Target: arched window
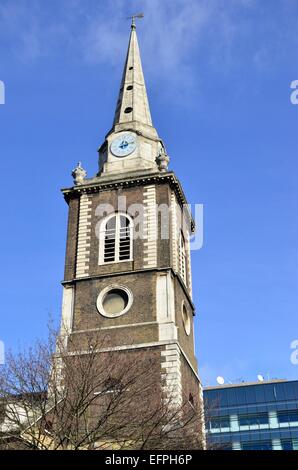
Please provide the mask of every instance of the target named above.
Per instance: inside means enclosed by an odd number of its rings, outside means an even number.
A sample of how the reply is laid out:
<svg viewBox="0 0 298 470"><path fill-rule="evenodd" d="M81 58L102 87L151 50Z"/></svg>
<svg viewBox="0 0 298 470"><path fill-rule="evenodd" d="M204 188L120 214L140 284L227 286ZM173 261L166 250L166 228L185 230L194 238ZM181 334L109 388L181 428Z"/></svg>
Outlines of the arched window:
<svg viewBox="0 0 298 470"><path fill-rule="evenodd" d="M99 262L100 264L116 262L128 261L132 260L132 219L127 215L117 213L110 216L102 222L100 237L100 253Z"/></svg>
<svg viewBox="0 0 298 470"><path fill-rule="evenodd" d="M186 251L185 240L183 235L181 231L180 235L179 244L179 262L180 274L185 284L186 284Z"/></svg>

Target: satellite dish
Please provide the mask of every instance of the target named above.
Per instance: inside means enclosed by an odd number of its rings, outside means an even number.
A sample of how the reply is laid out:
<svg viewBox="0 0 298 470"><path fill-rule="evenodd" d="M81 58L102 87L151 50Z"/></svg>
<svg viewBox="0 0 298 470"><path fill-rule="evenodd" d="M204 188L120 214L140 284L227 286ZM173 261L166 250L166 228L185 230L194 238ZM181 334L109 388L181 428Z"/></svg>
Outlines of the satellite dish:
<svg viewBox="0 0 298 470"><path fill-rule="evenodd" d="M263 382L264 380L264 378L260 373L257 377L259 382Z"/></svg>
<svg viewBox="0 0 298 470"><path fill-rule="evenodd" d="M219 376L218 376L216 380L219 385L223 385L225 383L225 379L223 377Z"/></svg>

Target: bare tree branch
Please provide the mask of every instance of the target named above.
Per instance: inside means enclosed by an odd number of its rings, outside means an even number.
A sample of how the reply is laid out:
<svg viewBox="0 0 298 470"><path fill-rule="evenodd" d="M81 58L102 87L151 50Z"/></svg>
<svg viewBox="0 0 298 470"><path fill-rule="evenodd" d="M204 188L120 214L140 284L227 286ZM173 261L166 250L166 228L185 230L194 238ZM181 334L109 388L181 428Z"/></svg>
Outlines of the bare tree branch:
<svg viewBox="0 0 298 470"><path fill-rule="evenodd" d="M177 404L174 393L165 395L161 385L160 372L160 362L153 356L129 352L109 351L107 347L108 339L103 339L94 335L88 341L84 351L77 349L71 338L60 337L50 327L47 341L38 341L29 349L16 354L8 353L6 363L0 370L0 448L61 449L183 449L204 448L204 416L200 400L190 404L188 397L184 397L182 404Z"/></svg>

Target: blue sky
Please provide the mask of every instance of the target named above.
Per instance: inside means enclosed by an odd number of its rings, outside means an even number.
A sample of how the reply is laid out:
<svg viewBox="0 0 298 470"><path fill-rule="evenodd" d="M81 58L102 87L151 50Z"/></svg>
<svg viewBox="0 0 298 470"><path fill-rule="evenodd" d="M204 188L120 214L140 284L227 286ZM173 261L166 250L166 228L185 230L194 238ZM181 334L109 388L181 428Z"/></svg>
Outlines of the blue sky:
<svg viewBox="0 0 298 470"><path fill-rule="evenodd" d="M45 334L48 314L59 319L66 233L67 209L59 189L71 184L70 172L78 161L82 161L90 176L97 171L97 149L111 125L128 41L129 25L125 18L136 11L144 11L146 17L138 26L138 35L154 124L167 146L172 168L182 180L189 203L204 203L204 246L192 256L194 297L197 306L196 327L196 347L203 384L213 384L218 375L224 375L227 381L253 380L259 372L266 376L292 379L298 377L298 367L290 363L290 343L298 337L298 230L297 139L298 107L290 103L290 83L298 77L298 0L158 0L51 0L0 0L0 79L6 84L6 104L0 106L0 146L2 181L1 261L1 314L0 337L8 348L30 343L32 339Z"/></svg>

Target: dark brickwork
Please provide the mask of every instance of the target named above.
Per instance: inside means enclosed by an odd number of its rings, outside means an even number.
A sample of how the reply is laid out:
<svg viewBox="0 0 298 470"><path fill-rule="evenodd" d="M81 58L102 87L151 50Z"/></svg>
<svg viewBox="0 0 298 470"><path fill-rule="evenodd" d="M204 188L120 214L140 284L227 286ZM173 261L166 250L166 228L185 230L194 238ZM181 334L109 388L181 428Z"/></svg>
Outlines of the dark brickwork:
<svg viewBox="0 0 298 470"><path fill-rule="evenodd" d="M195 369L197 368L196 359L194 355L194 335L193 320L191 323L191 330L189 336L186 334L182 319L182 305L184 301L187 310L192 318L194 312L192 304L187 297L180 281L177 277L175 280L175 301L176 321L178 328L178 341L181 347L187 355L192 365Z"/></svg>
<svg viewBox="0 0 298 470"><path fill-rule="evenodd" d="M197 404L200 399L200 384L199 380L197 376L189 365L186 359L181 354L181 365L182 383L182 387L183 399L188 400L191 394Z"/></svg>
<svg viewBox="0 0 298 470"><path fill-rule="evenodd" d="M169 242L171 238L171 221L170 216L168 221L164 214L162 206L170 207L171 201L171 193L170 189L168 185L161 185L157 187L156 196L157 204L161 209L158 213L158 227L159 231L158 252L158 263L159 267L166 267L171 266L171 243ZM161 235L169 231L169 239L162 239Z"/></svg>
<svg viewBox="0 0 298 470"><path fill-rule="evenodd" d="M92 218L91 241L90 266L90 275L107 274L122 271L134 270L142 268L143 264L143 255L144 249L143 240L138 238L134 242L133 251L134 249L134 261L131 263L119 263L99 266L98 262L99 256L99 243L97 231L101 220L106 216L101 213L101 217L95 214L97 210L100 206L107 205L111 206L116 211L123 211L120 205L119 208L119 198L126 198L126 204L128 208L137 203L142 205L143 201L143 187L135 187L137 188L121 189L117 189L109 191L103 191L97 194L92 194Z"/></svg>
<svg viewBox="0 0 298 470"><path fill-rule="evenodd" d="M64 280L70 280L75 277L76 261L77 240L78 236L78 231L79 209L79 198L71 198L69 202L68 226L67 233L66 257L65 258L65 269Z"/></svg>
<svg viewBox="0 0 298 470"><path fill-rule="evenodd" d="M96 210L100 205L114 208L115 211L121 211L122 207L119 207L119 197L126 198L127 207L133 209L127 211L132 216L136 215L134 209L134 204L143 204L144 200L144 187L137 186L132 188L104 190L97 193L92 193L91 197L92 201L92 207L91 214L92 216L90 258L89 265L89 275L93 276L131 270L132 271L141 269L144 264L144 240L139 238L135 239L133 248L134 254L134 259L132 263L115 263L103 266L98 264L99 252L98 227L105 214L96 215ZM79 193L74 193L69 202L69 217L67 243L66 259L65 280L70 280L75 278L75 267L79 212ZM171 237L171 216L169 216L168 228L167 222L162 209L158 214L158 229L159 239L157 245L157 268L171 267L172 257L172 246L169 239L161 239L161 232L165 233L168 231ZM171 191L170 186L166 183L156 185L156 201L158 206L170 207Z"/></svg>
<svg viewBox="0 0 298 470"><path fill-rule="evenodd" d="M139 359L143 355L153 355L160 367L167 359L161 352L166 350L166 344L172 345L174 339L160 340L160 329L157 314L157 277L170 272L173 280L173 289L175 313L174 324L177 328L177 343L187 357L188 362L181 353L179 362L181 369L183 400L191 395L196 399L199 395L199 381L195 373L197 366L194 350L194 334L192 321L190 335L186 334L182 319L182 303L184 303L192 320L194 310L189 291L173 267L172 219L168 227L170 238L163 241L160 237L162 224L167 222L158 213L157 265L151 268L144 267L144 255L146 248L146 240L138 238L133 241L133 261L99 265L99 244L98 231L100 222L106 214L98 213L99 206L107 204L115 211L123 211L123 207L119 207L119 197L125 197L127 207L137 204L143 204L145 184L127 187L124 184L122 188L112 187L106 190L94 191L87 195L92 200L91 213L90 250L88 262L88 277L78 280L75 273L78 230L80 193L74 190L69 197L69 214L67 248L66 252L65 283L74 286L72 330L69 346L72 350L84 352L89 348L91 340L96 339L104 348L123 349L118 354L133 354L134 350ZM107 318L100 314L96 304L100 291L113 284L127 287L133 293L133 303L128 312L116 318ZM172 189L169 183L156 184L156 203L170 208ZM152 346L145 348L146 343ZM137 215L130 212L131 216ZM160 387L162 382L160 377Z"/></svg>
<svg viewBox="0 0 298 470"><path fill-rule="evenodd" d="M95 328L110 327L122 325L139 323L156 321L155 295L155 276L150 272L145 272L141 273L131 273L110 277L104 277L99 279L85 280L76 283L76 290L74 310L74 321L73 326L74 330L84 330L90 328ZM134 298L132 306L128 312L122 316L115 318L106 318L99 314L96 305L96 300L99 292L111 284L124 285L132 291Z"/></svg>

